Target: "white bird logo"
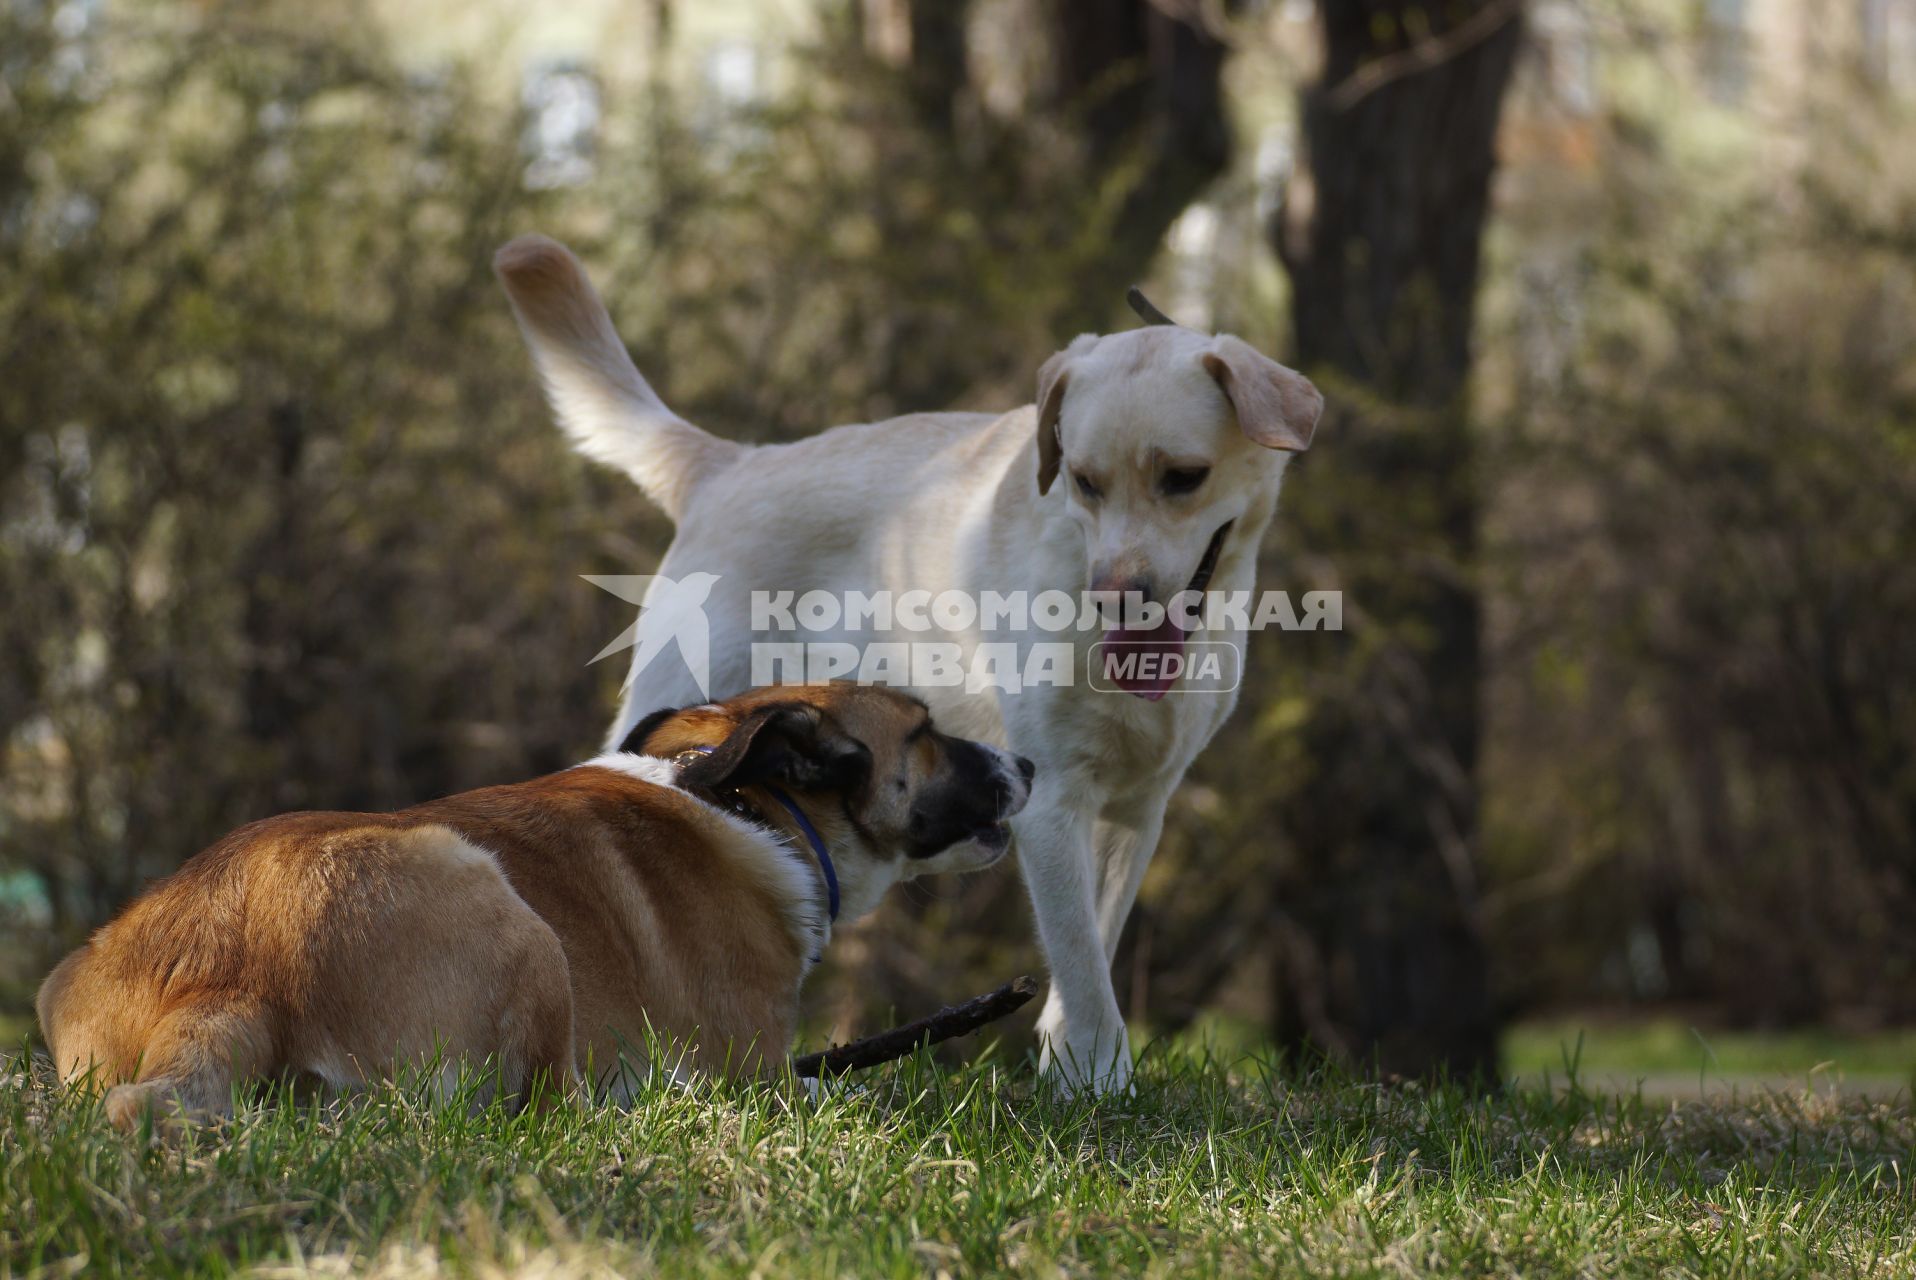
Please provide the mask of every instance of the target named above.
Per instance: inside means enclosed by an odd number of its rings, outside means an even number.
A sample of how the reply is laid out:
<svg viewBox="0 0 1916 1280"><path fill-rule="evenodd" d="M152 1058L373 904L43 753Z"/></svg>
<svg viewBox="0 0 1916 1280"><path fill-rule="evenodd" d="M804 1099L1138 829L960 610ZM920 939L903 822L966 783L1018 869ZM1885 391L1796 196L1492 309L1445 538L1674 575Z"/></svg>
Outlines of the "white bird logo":
<svg viewBox="0 0 1916 1280"><path fill-rule="evenodd" d="M693 572L678 580L660 575L582 575L585 580L640 608L640 615L630 626L592 658L588 666L629 647L636 650L625 683L626 688L657 655L676 642L681 657L704 698L709 698L709 626L703 607L720 576L705 572Z"/></svg>

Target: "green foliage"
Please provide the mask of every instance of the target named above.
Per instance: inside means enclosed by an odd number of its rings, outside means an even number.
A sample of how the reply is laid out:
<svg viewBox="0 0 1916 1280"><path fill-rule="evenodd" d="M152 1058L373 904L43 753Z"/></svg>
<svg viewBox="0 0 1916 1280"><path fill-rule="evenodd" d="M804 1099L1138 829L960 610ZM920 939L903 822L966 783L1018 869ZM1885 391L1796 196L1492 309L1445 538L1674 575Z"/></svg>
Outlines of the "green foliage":
<svg viewBox="0 0 1916 1280"><path fill-rule="evenodd" d="M1137 253L1112 250L1141 162L1088 165L1082 119L1063 109L926 111L916 80L826 20L771 99L723 108L672 85L606 85L604 142L585 186L529 191L520 121L475 68L402 66L351 8L325 20L279 7L67 6L0 0L0 1017L20 1019L51 960L140 886L239 823L295 807L388 807L574 763L609 722L619 671L582 664L630 619L576 575L650 570L670 531L624 479L581 464L552 428L486 263L509 234L540 228L581 247L642 367L676 408L727 437L773 441L902 410L1025 403L1035 366L1077 328L1129 324L1115 286L1145 274ZM1913 1015L1911 667L1916 256L1907 103L1847 84L1800 124L1811 146L1727 147L1725 113L1623 105L1576 125L1580 173L1509 147L1471 421L1481 558L1458 564L1423 536L1452 502L1411 465L1389 482L1340 485L1336 426L1295 469L1262 574L1272 587L1349 589L1343 634L1265 634L1250 657L1243 705L1179 794L1116 971L1126 1010L1142 1025L1177 1027L1208 1008L1273 1023L1273 976L1298 938L1295 852L1284 825L1301 795L1362 768L1307 738L1318 710L1372 694L1350 676L1423 639L1415 606L1392 635L1367 624L1366 596L1421 581L1474 586L1484 607L1483 844L1474 861L1500 1006L1687 998L1750 1022L1799 1022L1843 1005L1878 1021ZM1015 875L915 888L838 942L807 1000L840 1034L999 981L1038 962ZM1201 271L1221 315L1272 344L1274 263L1227 236ZM1245 39L1232 78L1287 100L1286 55ZM1384 404L1357 403L1370 443L1446 447ZM1219 189L1252 206L1250 145ZM1680 85L1681 73L1629 63L1630 80Z"/></svg>
<svg viewBox="0 0 1916 1280"><path fill-rule="evenodd" d="M610 130L591 183L556 196L527 190L520 121L462 67L409 71L354 24L156 6L62 33L52 7L0 4L7 93L0 114L0 333L8 374L0 412L0 729L0 872L27 872L38 889L0 902L0 926L30 940L0 964L0 1000L18 1010L59 947L233 825L291 808L386 808L569 765L589 754L609 721L619 664L583 665L628 619L577 575L649 570L670 531L623 477L588 472L552 427L488 263L499 242L534 227L563 236L586 253L621 329L672 404L725 436L764 441L980 393L1001 404L1020 402L1062 316L1085 313L1080 289L1123 188L1080 183L1047 129L981 125L980 154L925 146L902 79L829 29L797 59L807 73L779 100L723 110L644 84L606 103L643 126ZM887 979L841 985L843 1015L919 1000L933 979L908 965L913 930L943 928L951 983L1027 944L1013 878L996 876L839 950ZM993 202L1028 201L1025 217L991 221Z"/></svg>
<svg viewBox="0 0 1916 1280"><path fill-rule="evenodd" d="M592 503L543 415L485 264L523 206L514 121L485 112L458 77L422 84L367 51L262 29L236 34L174 23L148 31L129 24L90 32L22 73L34 109L0 114L0 151L23 156L0 189L0 346L9 354L0 414L0 570L4 784L0 837L7 864L39 875L56 929L92 921L224 828L278 809L401 805L450 784L473 784L569 763L595 735L601 680L554 653L588 653L606 624L569 575L593 564ZM0 47L46 37L45 10L13 4L0 11Z"/></svg>
<svg viewBox="0 0 1916 1280"><path fill-rule="evenodd" d="M20 1275L77 1263L95 1275L410 1274L443 1266L456 1274L874 1275L1017 1274L1896 1276L1916 1261L1909 1186L1900 1166L1916 1136L1907 1107L1782 1094L1734 1104L1655 1106L1639 1099L1519 1090L1485 1103L1442 1088L1387 1090L1322 1074L1289 1075L1185 1052L1152 1052L1132 1099L1068 1103L1033 1094L1026 1069L987 1061L951 1075L924 1061L900 1063L814 1105L793 1087L644 1087L630 1111L565 1109L541 1116L423 1106L415 1094L385 1088L331 1108L254 1102L227 1125L151 1142L114 1135L93 1107L16 1070L0 1081L0 1267Z"/></svg>
<svg viewBox="0 0 1916 1280"><path fill-rule="evenodd" d="M1505 985L1517 1000L1580 983L1607 997L1709 999L1741 1021L1791 1024L1850 1008L1871 1019L1903 1021L1915 1014L1916 943L1901 925L1916 899L1916 777L1906 743L1916 699L1916 582L1906 569L1916 555L1916 241L1908 233L1916 207L1907 160L1916 128L1909 104L1842 81L1828 88L1845 110L1806 123L1816 144L1789 158L1791 198L1780 199L1759 137L1743 145L1752 167L1738 183L1701 182L1681 164L1681 124L1622 115L1603 136L1603 185L1586 226L1552 229L1561 259L1521 269L1498 364L1511 404L1492 445L1499 485L1485 559L1501 653L1489 705L1492 912L1503 953L1527 958Z"/></svg>
<svg viewBox="0 0 1916 1280"><path fill-rule="evenodd" d="M1582 1073L1628 1078L1651 1075L1741 1083L1815 1077L1832 1086L1866 1085L1887 1092L1908 1088L1916 1077L1916 1032L1851 1033L1821 1028L1771 1032L1697 1027L1674 1017L1659 1017L1634 1021L1549 1019L1511 1027L1505 1042L1506 1066L1513 1075L1530 1076L1553 1072L1561 1077L1567 1061L1574 1060Z"/></svg>

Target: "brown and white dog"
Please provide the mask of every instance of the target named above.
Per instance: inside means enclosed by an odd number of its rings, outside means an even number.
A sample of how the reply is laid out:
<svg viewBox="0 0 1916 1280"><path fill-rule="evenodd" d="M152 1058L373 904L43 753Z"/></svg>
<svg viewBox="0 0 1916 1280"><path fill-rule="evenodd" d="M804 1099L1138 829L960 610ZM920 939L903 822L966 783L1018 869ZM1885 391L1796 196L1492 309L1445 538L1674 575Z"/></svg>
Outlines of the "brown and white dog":
<svg viewBox="0 0 1916 1280"><path fill-rule="evenodd" d="M726 702L648 715L615 752L534 781L467 792L391 814L297 812L246 825L188 861L57 966L38 993L38 1017L62 1077L106 1087L108 1117L125 1129L151 1109L177 1107L189 1115L225 1113L235 1083L266 1077L346 1090L423 1064L488 1059L503 1087L528 1097L543 1079L563 1090L588 1071L616 1091L648 1037L674 1046L670 1069L736 1075L776 1070L793 1037L800 987L841 910L855 917L869 911L892 883L930 872L977 869L999 860L1009 844L1004 824L1028 799L1032 764L999 749L939 733L919 700L879 687L765 687Z"/></svg>

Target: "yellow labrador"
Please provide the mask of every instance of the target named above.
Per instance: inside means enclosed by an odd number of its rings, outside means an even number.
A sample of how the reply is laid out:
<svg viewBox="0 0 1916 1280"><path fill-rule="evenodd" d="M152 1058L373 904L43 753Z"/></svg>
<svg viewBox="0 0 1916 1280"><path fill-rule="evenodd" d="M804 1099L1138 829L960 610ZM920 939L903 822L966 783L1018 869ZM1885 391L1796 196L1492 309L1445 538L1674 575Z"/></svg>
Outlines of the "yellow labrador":
<svg viewBox="0 0 1916 1280"><path fill-rule="evenodd" d="M577 260L558 243L533 235L505 245L495 261L560 423L582 453L626 471L678 525L659 575L709 582L710 688L719 695L751 684L754 591L1025 593L1125 590L1162 603L1190 589L1248 593L1289 456L1308 447L1323 401L1311 382L1234 337L1163 326L1077 339L1041 367L1036 404L1003 414L929 413L837 428L798 442L754 448L711 436L669 411L633 365ZM1231 639L1233 623L1189 631L1169 621L1134 641L1153 660L1102 692L1088 681L1006 689L911 681L953 730L1008 745L1039 764L1039 782L1013 833L1054 982L1039 1024L1048 1063L1071 1084L1121 1088L1130 1078L1130 1051L1109 976L1110 959L1159 835L1167 800L1193 760L1234 708L1234 689L1184 697L1171 659L1200 643ZM847 627L814 638L863 647L900 640L950 642L969 660L986 642L1014 641L1021 655L1054 636L938 624L926 634ZM618 741L647 707L699 697L698 684L676 663L635 664L626 701L610 737ZM1103 636L1080 637L1080 658Z"/></svg>

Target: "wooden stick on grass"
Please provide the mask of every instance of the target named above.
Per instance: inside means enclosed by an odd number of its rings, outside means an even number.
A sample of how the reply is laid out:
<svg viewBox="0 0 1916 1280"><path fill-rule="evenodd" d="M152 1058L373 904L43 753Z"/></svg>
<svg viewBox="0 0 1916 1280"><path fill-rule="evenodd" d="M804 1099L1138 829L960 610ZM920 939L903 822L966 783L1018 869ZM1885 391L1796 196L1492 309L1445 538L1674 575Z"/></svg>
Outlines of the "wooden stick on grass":
<svg viewBox="0 0 1916 1280"><path fill-rule="evenodd" d="M971 1032L1020 1008L1038 993L1038 983L1029 976L1021 976L989 993L949 1007L913 1022L852 1043L792 1058L794 1074L799 1077L835 1076L906 1057L922 1045L933 1045Z"/></svg>

